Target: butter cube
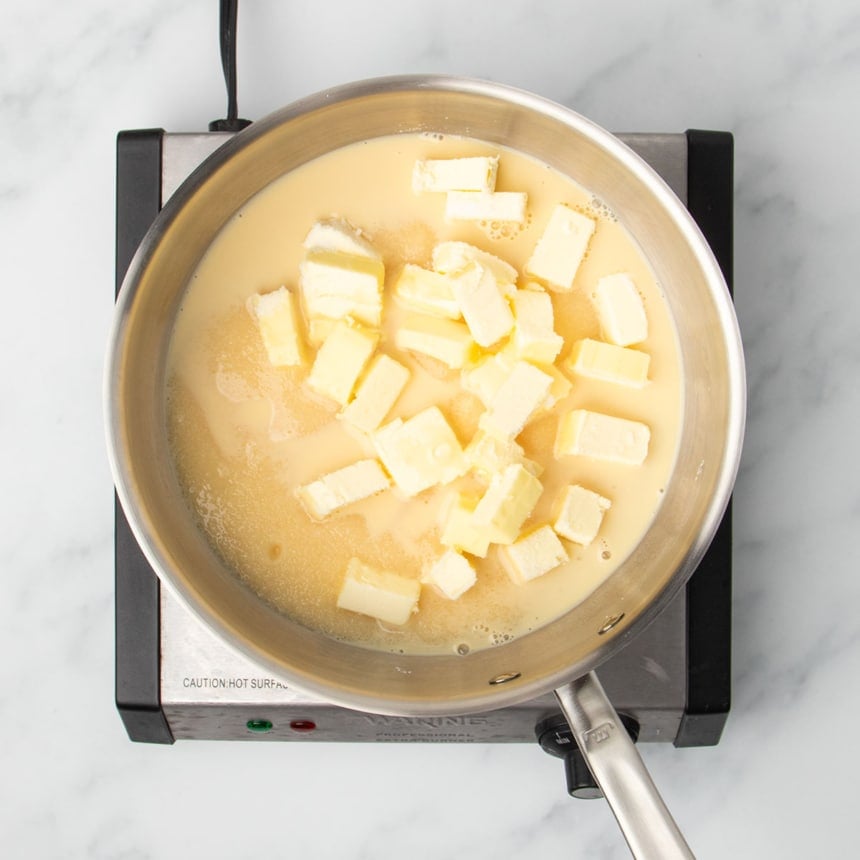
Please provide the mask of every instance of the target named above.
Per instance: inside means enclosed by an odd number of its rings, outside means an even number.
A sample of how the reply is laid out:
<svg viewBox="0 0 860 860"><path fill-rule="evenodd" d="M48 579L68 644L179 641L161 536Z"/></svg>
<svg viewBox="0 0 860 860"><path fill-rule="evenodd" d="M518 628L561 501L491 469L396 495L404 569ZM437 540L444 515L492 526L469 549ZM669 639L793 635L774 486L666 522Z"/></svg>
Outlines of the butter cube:
<svg viewBox="0 0 860 860"><path fill-rule="evenodd" d="M511 545L499 547L499 557L502 565L514 583L522 585L543 575L568 560L568 554L550 525L544 525L515 541Z"/></svg>
<svg viewBox="0 0 860 860"><path fill-rule="evenodd" d="M460 305L454 296L450 279L444 274L408 263L403 268L394 287L394 292L401 304L413 311L454 320L461 318Z"/></svg>
<svg viewBox="0 0 860 860"><path fill-rule="evenodd" d="M553 380L546 397L541 405L541 410L551 410L560 401L567 397L573 387L571 381L554 365L542 365L541 369L549 375Z"/></svg>
<svg viewBox="0 0 860 860"><path fill-rule="evenodd" d="M318 349L330 334L339 321L322 317L314 317L307 320L307 335L309 343Z"/></svg>
<svg viewBox="0 0 860 860"><path fill-rule="evenodd" d="M382 302L382 288L384 280L384 265L382 261L368 256L314 248L310 250L300 264L300 285L306 313L309 318L320 317L338 320L349 316L369 326L377 327L381 324Z"/></svg>
<svg viewBox="0 0 860 860"><path fill-rule="evenodd" d="M363 369L375 350L379 337L376 333L351 324L347 321L340 321L334 327L318 351L307 380L308 386L316 392L344 406L348 403L354 387Z"/></svg>
<svg viewBox="0 0 860 860"><path fill-rule="evenodd" d="M400 348L424 354L436 359L453 369L460 369L469 362L474 354L475 344L467 326L462 322L421 314L412 313L407 315L395 333L395 343Z"/></svg>
<svg viewBox="0 0 860 860"><path fill-rule="evenodd" d="M493 397L486 411L481 417L479 423L484 430L513 438L517 436L534 413L542 406L553 383L553 377L528 362L518 361Z"/></svg>
<svg viewBox="0 0 860 860"><path fill-rule="evenodd" d="M386 571L380 571L365 564L356 558L352 558L348 564L340 593L337 600L337 607L372 617L387 623L398 625L404 625L417 610L421 586L420 582Z"/></svg>
<svg viewBox="0 0 860 860"><path fill-rule="evenodd" d="M466 552L479 557L486 557L491 539L491 530L487 525L482 526L474 523L474 511L478 500L459 494L451 502L444 514L440 541L442 545L461 552Z"/></svg>
<svg viewBox="0 0 860 860"><path fill-rule="evenodd" d="M464 389L481 400L485 407L489 406L493 398L510 373L515 362L510 360L504 352L484 356L475 366L461 370L461 384Z"/></svg>
<svg viewBox="0 0 860 860"><path fill-rule="evenodd" d="M282 285L278 290L265 294L257 294L250 297L248 307L258 326L270 363L275 366L301 366L304 362L304 348L300 332L300 323L294 295Z"/></svg>
<svg viewBox="0 0 860 860"><path fill-rule="evenodd" d="M528 420L551 409L560 401L567 397L573 387L571 380L553 364L540 364L538 369L552 379L545 397L532 414ZM511 339L505 347L492 356L499 369L498 373L504 373L503 382L510 374L520 359ZM484 390L492 392L485 405L489 406L496 391L502 386L500 382L493 391L492 385L496 382L496 378L488 370L485 377L481 376L477 381L483 383ZM475 370L483 369L482 365L478 365Z"/></svg>
<svg viewBox="0 0 860 860"><path fill-rule="evenodd" d="M444 159L430 159L420 160L415 163L412 176L412 186L414 192L446 192L454 190L475 191L492 191L495 186L499 160L498 156L481 156Z"/></svg>
<svg viewBox="0 0 860 860"><path fill-rule="evenodd" d="M432 486L449 483L466 472L468 465L458 439L438 407L432 405L405 421L398 418L377 430L371 437L380 458L397 486L408 496L413 496Z"/></svg>
<svg viewBox="0 0 860 860"><path fill-rule="evenodd" d="M527 194L523 192L457 191L448 191L446 199L445 218L450 221L463 220L512 222L522 224L526 219Z"/></svg>
<svg viewBox="0 0 860 860"><path fill-rule="evenodd" d="M568 370L579 375L630 387L641 388L647 381L650 356L644 352L592 339L583 339L575 343L564 365Z"/></svg>
<svg viewBox="0 0 860 860"><path fill-rule="evenodd" d="M554 315L551 297L544 290L526 289L516 291L512 299L512 304L515 324L512 342L515 355L520 358L544 365L552 365L563 346L563 338L554 331Z"/></svg>
<svg viewBox="0 0 860 860"><path fill-rule="evenodd" d="M631 465L641 465L647 456L650 434L648 426L640 422L586 410L578 409L568 413L560 419L555 445L555 456L579 455L601 460Z"/></svg>
<svg viewBox="0 0 860 860"><path fill-rule="evenodd" d="M450 279L452 290L463 317L475 342L483 347L489 347L509 334L514 324L514 318L509 305L499 288L496 279L490 270L474 262L467 268Z"/></svg>
<svg viewBox="0 0 860 860"><path fill-rule="evenodd" d="M479 526L485 526L491 529L493 543L510 544L516 540L523 524L532 512L542 491L542 486L539 480L520 464L512 464L494 475L488 488L476 506L473 516L474 523Z"/></svg>
<svg viewBox="0 0 860 860"><path fill-rule="evenodd" d="M432 253L432 266L435 271L446 274L455 274L464 270L471 264L476 263L492 272L504 295L509 297L514 292L518 274L516 268L504 260L471 244L460 241L445 241L435 246Z"/></svg>
<svg viewBox="0 0 860 860"><path fill-rule="evenodd" d="M322 520L334 512L354 502L367 498L388 488L390 483L377 460L371 459L361 460L323 476L314 482L297 488L296 494L305 509L312 518Z"/></svg>
<svg viewBox="0 0 860 860"><path fill-rule="evenodd" d="M563 490L555 502L553 527L558 534L567 539L585 546L589 545L598 534L604 514L611 506L611 501L596 493L578 485L570 485Z"/></svg>
<svg viewBox="0 0 860 860"><path fill-rule="evenodd" d="M363 236L362 232L344 220L336 219L330 219L314 223L302 244L304 248L310 250L317 249L367 257L373 259L381 259L380 255L368 240Z"/></svg>
<svg viewBox="0 0 860 860"><path fill-rule="evenodd" d="M442 595L451 600L456 600L476 583L476 574L472 565L462 554L449 549L439 558L431 566L422 581L435 587Z"/></svg>
<svg viewBox="0 0 860 860"><path fill-rule="evenodd" d="M478 429L464 451L465 456L470 468L480 476L489 478L494 474L504 470L508 465L517 464L522 465L535 476L539 476L542 470L540 464L526 458L524 450L521 446L508 436L499 436L482 429Z"/></svg>
<svg viewBox="0 0 860 860"><path fill-rule="evenodd" d="M345 421L363 431L369 433L377 428L391 409L410 379L410 370L386 354L379 354L371 363L366 374L358 386L353 400L342 410L340 417Z"/></svg>
<svg viewBox="0 0 860 860"><path fill-rule="evenodd" d="M554 209L542 235L525 267L526 274L546 283L550 289L566 292L572 289L575 277L596 227L595 221L571 209L563 204L558 204Z"/></svg>
<svg viewBox="0 0 860 860"><path fill-rule="evenodd" d="M642 299L634 283L627 273L619 273L601 278L598 282L593 296L603 334L611 343L621 346L627 346L644 341L648 335L648 324Z"/></svg>

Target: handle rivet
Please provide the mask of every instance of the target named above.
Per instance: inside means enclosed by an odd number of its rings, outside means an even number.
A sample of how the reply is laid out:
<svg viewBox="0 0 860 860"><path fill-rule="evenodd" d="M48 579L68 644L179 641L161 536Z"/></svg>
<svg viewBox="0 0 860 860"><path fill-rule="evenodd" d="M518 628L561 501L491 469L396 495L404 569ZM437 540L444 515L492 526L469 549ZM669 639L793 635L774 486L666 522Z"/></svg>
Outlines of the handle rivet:
<svg viewBox="0 0 860 860"><path fill-rule="evenodd" d="M611 630L626 616L623 612L615 616L608 617L601 628L598 631L598 635L603 635Z"/></svg>
<svg viewBox="0 0 860 860"><path fill-rule="evenodd" d="M500 674L489 680L489 685L500 685L517 679L521 677L521 672L509 672Z"/></svg>

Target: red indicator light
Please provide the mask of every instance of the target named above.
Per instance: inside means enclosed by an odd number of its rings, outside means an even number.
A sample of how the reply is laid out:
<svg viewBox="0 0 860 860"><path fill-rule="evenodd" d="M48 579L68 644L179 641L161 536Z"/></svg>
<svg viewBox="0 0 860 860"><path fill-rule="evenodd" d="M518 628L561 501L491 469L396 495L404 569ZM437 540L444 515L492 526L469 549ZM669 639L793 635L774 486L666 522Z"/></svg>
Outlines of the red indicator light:
<svg viewBox="0 0 860 860"><path fill-rule="evenodd" d="M292 720L289 725L292 730L298 732L309 732L316 729L316 723L309 720Z"/></svg>

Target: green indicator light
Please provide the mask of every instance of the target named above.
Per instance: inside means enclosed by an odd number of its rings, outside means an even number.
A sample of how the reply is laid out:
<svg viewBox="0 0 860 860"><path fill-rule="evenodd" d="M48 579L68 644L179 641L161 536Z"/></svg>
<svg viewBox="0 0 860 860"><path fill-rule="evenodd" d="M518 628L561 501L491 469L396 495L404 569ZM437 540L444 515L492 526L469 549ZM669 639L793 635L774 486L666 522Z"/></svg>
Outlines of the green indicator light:
<svg viewBox="0 0 860 860"><path fill-rule="evenodd" d="M250 719L246 724L247 729L252 732L263 733L270 731L273 727L273 723L271 721L264 719Z"/></svg>

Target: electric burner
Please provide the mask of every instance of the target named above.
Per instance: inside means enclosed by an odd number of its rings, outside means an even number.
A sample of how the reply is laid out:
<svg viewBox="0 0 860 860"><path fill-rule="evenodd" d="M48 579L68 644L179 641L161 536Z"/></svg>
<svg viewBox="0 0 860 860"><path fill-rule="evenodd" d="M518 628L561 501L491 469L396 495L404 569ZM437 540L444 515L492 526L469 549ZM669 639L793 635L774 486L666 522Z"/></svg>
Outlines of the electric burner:
<svg viewBox="0 0 860 860"><path fill-rule="evenodd" d="M131 740L170 744L178 739L389 742L539 742L549 752L567 759L568 789L574 796L593 796L596 792L552 693L517 706L480 714L425 718L380 716L340 708L295 691L223 643L162 588L135 541L118 503L116 507L116 705ZM714 745L719 741L730 707L731 518L728 511L704 560L683 590L652 625L598 670L601 682L632 736L640 742L670 742L679 747ZM132 255L164 202L199 163L229 138L233 130L181 135L157 130L122 131L117 138L117 217L116 284L119 288ZM730 285L732 273L733 140L729 133L695 130L677 134L623 134L618 136L650 163L686 204L712 248Z"/></svg>

